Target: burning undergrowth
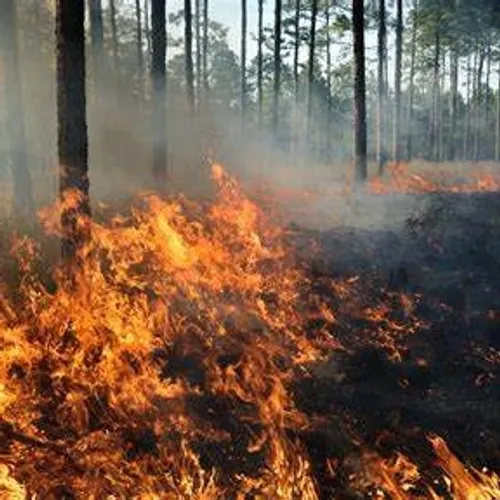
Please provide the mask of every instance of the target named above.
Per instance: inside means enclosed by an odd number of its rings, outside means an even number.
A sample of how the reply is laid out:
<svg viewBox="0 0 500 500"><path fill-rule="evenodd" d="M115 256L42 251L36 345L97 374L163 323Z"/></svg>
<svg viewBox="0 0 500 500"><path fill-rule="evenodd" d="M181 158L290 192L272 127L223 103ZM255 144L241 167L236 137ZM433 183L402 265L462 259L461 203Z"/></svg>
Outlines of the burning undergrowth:
<svg viewBox="0 0 500 500"><path fill-rule="evenodd" d="M153 194L140 197L129 214L91 222L92 241L81 251L84 264L77 271L76 286L68 283L62 268L45 273L43 252L33 239L17 239L11 249L20 273L15 288L4 282L0 305L0 415L1 455L0 484L9 499L36 495L41 498L302 498L358 498L368 495L391 498L433 498L453 492L481 492L477 498L494 498L499 489L494 476L466 469L431 431L461 440L466 433L424 410L433 404L449 404L443 386L431 384L439 354L432 349L442 342L429 333L451 323L454 317L423 299L422 290L401 286L403 270L385 282L379 273L335 273L322 252L328 245L328 235L297 233L275 224L218 165L212 171L220 192L215 202L200 203L181 198L163 200ZM469 357L485 364L483 381L496 374L498 352L479 344ZM60 206L41 214L48 234L59 235ZM484 428L493 432L499 416L492 414L492 422ZM475 453L482 466L488 457Z"/></svg>

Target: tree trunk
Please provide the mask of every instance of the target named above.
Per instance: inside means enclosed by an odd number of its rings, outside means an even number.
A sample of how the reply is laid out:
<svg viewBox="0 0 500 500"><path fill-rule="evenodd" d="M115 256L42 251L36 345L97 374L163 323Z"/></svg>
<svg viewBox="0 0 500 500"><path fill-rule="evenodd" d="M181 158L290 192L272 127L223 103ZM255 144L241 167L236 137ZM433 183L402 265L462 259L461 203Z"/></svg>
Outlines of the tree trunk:
<svg viewBox="0 0 500 500"><path fill-rule="evenodd" d="M208 0L203 0L203 59L202 63L203 79L205 102L208 103L209 89L208 64L208 29L209 25L208 6Z"/></svg>
<svg viewBox="0 0 500 500"><path fill-rule="evenodd" d="M485 48L481 47L479 58L477 71L476 88L476 105L475 109L474 142L474 162L479 160L481 141L481 128L480 126L481 122L482 100L482 76L484 63L485 53Z"/></svg>
<svg viewBox="0 0 500 500"><path fill-rule="evenodd" d="M458 93L458 65L459 61L458 56L458 49L456 43L452 48L450 59L450 123L448 141L449 139L448 159L453 162L456 158L455 146L457 130L457 115Z"/></svg>
<svg viewBox="0 0 500 500"><path fill-rule="evenodd" d="M437 138L438 130L438 100L440 68L440 39L439 28L437 28L435 35L435 48L434 53L433 74L432 97L432 114L429 138L429 152L430 156L434 161L438 161L438 142Z"/></svg>
<svg viewBox="0 0 500 500"><path fill-rule="evenodd" d="M498 81L496 101L496 124L495 145L495 161L500 163L500 63L499 61L498 74Z"/></svg>
<svg viewBox="0 0 500 500"><path fill-rule="evenodd" d="M161 184L167 180L167 157L166 134L166 69L165 65L166 53L166 4L165 0L152 0L151 16L152 36L152 48L151 67L153 87L153 176L155 181Z"/></svg>
<svg viewBox="0 0 500 500"><path fill-rule="evenodd" d="M28 167L26 136L24 120L24 109L21 90L17 36L17 19L14 0L4 0L0 5L0 53L3 69L3 75L5 91L6 121L6 128L9 144L9 152L12 174L14 194L13 206L15 218L32 221L35 214L31 176Z"/></svg>
<svg viewBox="0 0 500 500"><path fill-rule="evenodd" d="M185 63L186 81L188 104L191 114L194 115L195 104L194 99L194 75L192 51L192 19L191 0L185 0L184 3L185 27L184 36L185 42Z"/></svg>
<svg viewBox="0 0 500 500"><path fill-rule="evenodd" d="M446 159L445 148L445 125L444 116L442 110L443 107L442 102L442 95L445 84L446 64L446 53L443 49L442 54L440 68L440 75L441 73L440 81L437 98L438 98L437 106L438 120L438 131L437 135L438 141L437 140L438 146L437 152L438 161L443 161Z"/></svg>
<svg viewBox="0 0 500 500"><path fill-rule="evenodd" d="M312 125L313 101L314 71L314 64L316 40L316 27L318 8L318 0L312 0L311 11L310 39L309 48L308 75L308 79L307 83L308 87L307 106L307 130L306 135L309 141L311 139Z"/></svg>
<svg viewBox="0 0 500 500"><path fill-rule="evenodd" d="M299 61L300 39L300 24L301 4L301 0L295 0L294 30L295 39L294 40L294 48L293 69L294 87L295 101L295 105L297 109L299 98Z"/></svg>
<svg viewBox="0 0 500 500"><path fill-rule="evenodd" d="M352 21L354 57L354 93L353 108L354 130L354 144L355 178L357 184L364 183L367 178L367 139L366 116L366 96L365 73L365 55L364 32L364 0L352 0Z"/></svg>
<svg viewBox="0 0 500 500"><path fill-rule="evenodd" d="M275 0L274 38L274 64L273 99L272 126L275 137L278 131L279 109L279 102L281 87L281 49L282 15L282 0Z"/></svg>
<svg viewBox="0 0 500 500"><path fill-rule="evenodd" d="M331 121L332 107L332 91L331 64L332 66L331 57L331 45L330 22L330 5L327 3L325 7L326 41L326 62L327 94L328 94L327 99L328 104L327 111L326 143L328 160L330 160L331 146L331 127L332 119Z"/></svg>
<svg viewBox="0 0 500 500"><path fill-rule="evenodd" d="M144 0L144 9L145 25L146 47L147 53L149 56L152 52L151 42L150 23L149 4L149 0Z"/></svg>
<svg viewBox="0 0 500 500"><path fill-rule="evenodd" d="M397 165L401 160L401 151L400 147L401 139L401 94L402 72L403 28L403 4L402 0L397 0L396 42L395 67L395 111L393 137L393 160Z"/></svg>
<svg viewBox="0 0 500 500"><path fill-rule="evenodd" d="M466 83L466 97L465 118L464 137L463 160L466 161L469 159L469 144L471 124L471 57L472 56L468 55L467 60ZM475 61L475 55L473 60Z"/></svg>
<svg viewBox="0 0 500 500"><path fill-rule="evenodd" d="M102 4L101 0L89 0L88 4L91 40L91 49L93 69L96 74L98 70L102 65L102 58L104 47L104 30L103 25Z"/></svg>
<svg viewBox="0 0 500 500"><path fill-rule="evenodd" d="M412 31L410 64L409 87L408 117L406 131L407 129L407 161L410 162L413 157L413 118L414 112L413 108L414 102L414 85L415 69L416 47L416 40L418 25L417 27L418 9L418 0L415 0L414 7L414 11Z"/></svg>
<svg viewBox="0 0 500 500"><path fill-rule="evenodd" d="M259 128L262 128L263 122L263 40L263 8L264 0L258 0L258 37L257 70L257 81L258 103L258 116Z"/></svg>
<svg viewBox="0 0 500 500"><path fill-rule="evenodd" d="M377 148L377 162L379 176L383 173L385 161L384 131L385 115L385 102L386 98L385 71L386 49L386 17L385 0L379 0L378 19L378 32L377 55L378 59L377 64L378 69L377 80L377 128L376 132Z"/></svg>
<svg viewBox="0 0 500 500"><path fill-rule="evenodd" d="M111 33L112 39L112 46L113 62L114 70L117 71L118 67L118 37L117 28L116 9L115 0L109 0L110 14Z"/></svg>
<svg viewBox="0 0 500 500"><path fill-rule="evenodd" d="M247 90L246 71L246 56L247 34L247 0L241 0L241 90L240 88L241 96L241 120L242 130L245 126L246 112L246 94Z"/></svg>
<svg viewBox="0 0 500 500"><path fill-rule="evenodd" d="M490 122L490 88L491 66L491 44L488 42L486 54L486 83L484 105L484 113L482 123L482 128L484 136L487 139L486 144L486 150L487 158L490 159Z"/></svg>
<svg viewBox="0 0 500 500"><path fill-rule="evenodd" d="M144 82L144 69L143 46L142 23L141 7L140 0L135 0L136 26L136 44L138 71L139 89L139 93L141 100L143 96Z"/></svg>
<svg viewBox="0 0 500 500"><path fill-rule="evenodd" d="M58 128L58 149L60 169L60 197L64 201L67 196L74 193L77 195L77 202L66 208L62 214L62 255L65 260L74 262L78 257L78 252L89 238L88 223L82 224L82 218L90 218L88 166L88 143L86 114L85 73L84 0L58 0L56 17L57 55L57 106Z"/></svg>
<svg viewBox="0 0 500 500"><path fill-rule="evenodd" d="M201 43L201 30L200 23L201 11L201 7L200 0L195 0L195 27L196 49L196 98L199 106L201 98L201 67L202 63L201 58L201 52L202 48Z"/></svg>

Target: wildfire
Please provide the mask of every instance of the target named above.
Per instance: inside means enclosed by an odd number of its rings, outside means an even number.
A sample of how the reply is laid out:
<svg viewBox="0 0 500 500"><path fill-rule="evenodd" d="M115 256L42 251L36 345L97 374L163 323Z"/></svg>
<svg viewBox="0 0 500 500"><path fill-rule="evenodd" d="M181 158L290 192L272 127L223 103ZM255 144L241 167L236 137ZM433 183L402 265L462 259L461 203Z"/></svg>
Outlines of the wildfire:
<svg viewBox="0 0 500 500"><path fill-rule="evenodd" d="M11 251L17 262L18 282L14 288L3 282L0 297L0 433L1 439L0 498L61 498L73 495L79 498L201 499L233 498L320 499L317 471L300 436L314 424L295 403L292 380L311 376L308 366L326 358L342 345L334 336L339 319L335 305L312 291L313 283L306 267L300 265L283 228L274 225L260 208L245 195L240 185L217 165L212 170L219 194L213 203L197 203L181 197L166 200L150 193L139 198L129 213L101 222L89 220L91 238L80 251L83 264L76 269L76 286L69 286L63 268L47 269L43 246L27 238L15 238ZM362 315L393 352L398 352L395 337L418 327L411 297L401 295L397 300L405 315L395 319L384 302L363 309ZM441 442L433 441L441 468L458 491L498 492L498 485L465 470ZM417 478L417 469L401 456L393 463L378 462L381 467L378 479L393 498L411 498L404 484ZM60 234L60 216L64 203L40 213L48 234ZM331 296L347 301L357 278L343 282L331 280L326 284Z"/></svg>

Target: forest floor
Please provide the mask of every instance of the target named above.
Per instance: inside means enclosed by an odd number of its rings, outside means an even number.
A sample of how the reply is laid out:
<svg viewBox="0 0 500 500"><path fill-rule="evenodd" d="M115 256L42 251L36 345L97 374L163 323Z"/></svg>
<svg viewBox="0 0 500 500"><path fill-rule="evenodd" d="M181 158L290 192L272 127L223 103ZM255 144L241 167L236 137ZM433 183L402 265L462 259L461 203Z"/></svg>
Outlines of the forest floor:
<svg viewBox="0 0 500 500"><path fill-rule="evenodd" d="M290 232L286 240L297 250L297 262L311 283L306 294L316 297L334 313L334 321L313 317L304 334L319 343L325 341L327 355L310 364L287 383L297 409L306 415L310 424L302 430L289 430L290 439L299 440L309 459L320 499L373 498L381 488L387 498L431 498L425 487L430 485L446 498L452 498L443 479L443 467L439 468L428 436L440 436L467 466L500 472L500 244L500 184L494 184L495 167L481 168L477 178L463 165L442 174L435 168L432 175L424 174L421 166L415 166L384 186L375 181L364 194L340 196L314 189L300 196L290 190L282 202ZM234 463L235 457L245 461L249 456L244 437L228 449L207 439L194 446L203 468L242 473L247 468ZM224 398L192 396L186 403L187 411L210 422L220 417L220 427L245 434L249 426L238 412L226 409ZM197 381L203 387L206 368L203 359L182 354L169 353L170 377ZM6 227L0 237L1 284L4 289L19 281L9 253L10 241ZM405 489L394 459L399 453L410 459L419 469L422 481L413 481L411 490ZM396 474L377 478L373 469L368 475L369 462L394 467ZM208 405L214 404L221 416L208 416Z"/></svg>

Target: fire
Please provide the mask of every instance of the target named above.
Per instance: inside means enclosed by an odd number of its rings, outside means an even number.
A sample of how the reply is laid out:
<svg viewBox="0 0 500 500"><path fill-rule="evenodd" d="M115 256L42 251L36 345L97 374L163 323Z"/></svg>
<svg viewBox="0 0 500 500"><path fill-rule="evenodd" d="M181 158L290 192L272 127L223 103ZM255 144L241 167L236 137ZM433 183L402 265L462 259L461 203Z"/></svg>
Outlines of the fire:
<svg viewBox="0 0 500 500"><path fill-rule="evenodd" d="M151 193L140 196L127 214L78 222L90 229L90 239L79 251L82 264L76 268L75 287L68 284L63 266L48 267L43 245L24 237L14 238L11 252L17 261L18 282L15 287L3 282L0 297L0 433L1 439L0 498L60 498L73 495L81 498L196 499L232 498L321 499L317 467L300 436L315 424L297 405L292 383L299 377L312 377L312 364L322 361L344 347L334 334L346 310L369 323L372 340L384 345L390 356L398 358L400 338L413 333L422 325L415 312L418 296L385 294L368 305L354 291L363 287L358 278L313 280L290 243L285 229L273 223L262 208L246 196L241 186L216 164L212 172L219 193L212 202L194 202L181 196L165 200ZM379 462L378 481L393 498L409 498L406 485L418 481L418 469L400 454L394 462ZM465 474L455 459L443 458L443 445L436 449L443 471L459 490L470 491L472 478L486 492L485 478ZM72 192L67 199L39 215L49 235L61 235L60 212L80 201ZM329 291L327 300L312 288L322 285Z"/></svg>

